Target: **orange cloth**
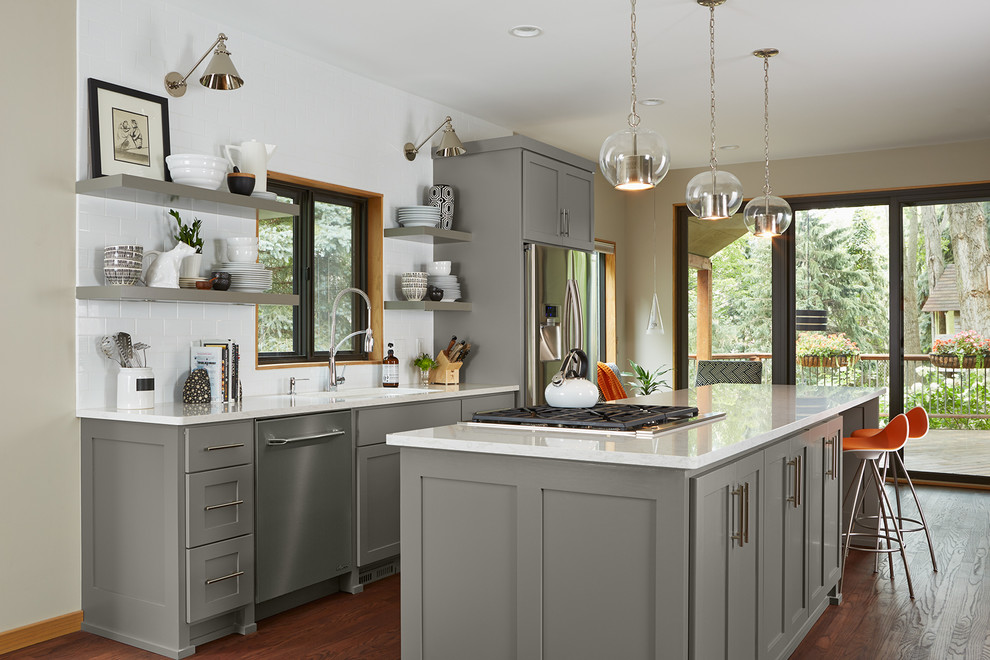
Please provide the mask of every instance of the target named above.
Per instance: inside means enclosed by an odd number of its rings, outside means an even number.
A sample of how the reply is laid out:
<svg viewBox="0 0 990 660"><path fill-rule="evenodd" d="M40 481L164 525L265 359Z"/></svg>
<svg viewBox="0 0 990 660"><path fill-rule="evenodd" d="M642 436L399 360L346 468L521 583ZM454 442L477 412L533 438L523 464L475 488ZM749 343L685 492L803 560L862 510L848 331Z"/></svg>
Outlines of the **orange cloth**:
<svg viewBox="0 0 990 660"><path fill-rule="evenodd" d="M599 389L605 401L611 401L628 397L618 377L615 373L606 363L597 362L597 380Z"/></svg>

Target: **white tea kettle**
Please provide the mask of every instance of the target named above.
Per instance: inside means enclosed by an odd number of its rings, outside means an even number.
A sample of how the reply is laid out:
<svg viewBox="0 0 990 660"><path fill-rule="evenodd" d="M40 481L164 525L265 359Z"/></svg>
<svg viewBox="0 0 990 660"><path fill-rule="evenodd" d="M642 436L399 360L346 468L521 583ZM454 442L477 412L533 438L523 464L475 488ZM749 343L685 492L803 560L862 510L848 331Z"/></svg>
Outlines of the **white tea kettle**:
<svg viewBox="0 0 990 660"><path fill-rule="evenodd" d="M241 172L253 174L255 178L254 192L265 192L267 184L268 161L276 149L276 145L262 143L255 140L250 140L237 145L222 145L222 151L231 166L239 168ZM232 152L237 154L236 163Z"/></svg>
<svg viewBox="0 0 990 660"><path fill-rule="evenodd" d="M572 349L565 358L559 371L553 377L545 390L545 397L548 405L555 407L574 408L585 408L594 406L598 400L599 394L598 387L587 379L588 369L588 356L582 349Z"/></svg>

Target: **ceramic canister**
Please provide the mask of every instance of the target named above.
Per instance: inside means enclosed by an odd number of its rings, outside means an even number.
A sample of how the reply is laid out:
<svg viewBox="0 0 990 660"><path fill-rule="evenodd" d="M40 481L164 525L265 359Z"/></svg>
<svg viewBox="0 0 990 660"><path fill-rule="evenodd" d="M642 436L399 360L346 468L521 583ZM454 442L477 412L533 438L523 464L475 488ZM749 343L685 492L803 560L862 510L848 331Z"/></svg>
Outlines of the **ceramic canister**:
<svg viewBox="0 0 990 660"><path fill-rule="evenodd" d="M436 184L429 189L428 198L428 205L440 208L440 226L442 229L451 230L454 212L454 190L452 186L447 184Z"/></svg>
<svg viewBox="0 0 990 660"><path fill-rule="evenodd" d="M155 400L155 382L152 368L121 368L117 380L117 409L145 409L154 408Z"/></svg>

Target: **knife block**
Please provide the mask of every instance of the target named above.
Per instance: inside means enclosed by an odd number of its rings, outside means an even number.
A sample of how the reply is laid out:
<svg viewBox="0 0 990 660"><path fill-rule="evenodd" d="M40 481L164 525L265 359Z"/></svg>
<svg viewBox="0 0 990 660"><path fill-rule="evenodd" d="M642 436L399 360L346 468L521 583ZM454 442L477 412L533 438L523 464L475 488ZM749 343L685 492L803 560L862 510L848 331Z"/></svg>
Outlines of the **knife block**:
<svg viewBox="0 0 990 660"><path fill-rule="evenodd" d="M449 385L459 384L459 371L464 362L451 362L442 351L436 357L437 367L430 370L429 382L432 384Z"/></svg>

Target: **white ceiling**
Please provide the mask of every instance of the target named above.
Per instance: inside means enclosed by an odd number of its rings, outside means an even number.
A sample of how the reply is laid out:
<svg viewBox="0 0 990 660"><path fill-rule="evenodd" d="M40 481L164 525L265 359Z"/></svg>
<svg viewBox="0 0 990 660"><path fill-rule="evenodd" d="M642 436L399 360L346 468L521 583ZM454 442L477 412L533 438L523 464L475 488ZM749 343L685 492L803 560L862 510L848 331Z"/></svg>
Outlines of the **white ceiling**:
<svg viewBox="0 0 990 660"><path fill-rule="evenodd" d="M719 151L720 164L763 160L763 68L752 50L773 46L782 52L770 62L771 158L778 159L990 138L990 2L979 0L729 0L716 10L717 144L739 144L738 151ZM629 2L621 0L497 0L489 2L438 0L239 0L233 12L230 3L168 0L174 4L216 20L230 36L230 49L236 53L236 31L242 30L294 48L337 66L595 160L604 137L624 127L629 109ZM643 125L660 133L669 142L673 169L707 165L709 152L708 9L691 0L643 0L637 4L639 98L658 97L666 101L659 107L639 107ZM535 23L546 31L539 39L521 39L508 35L510 26Z"/></svg>

